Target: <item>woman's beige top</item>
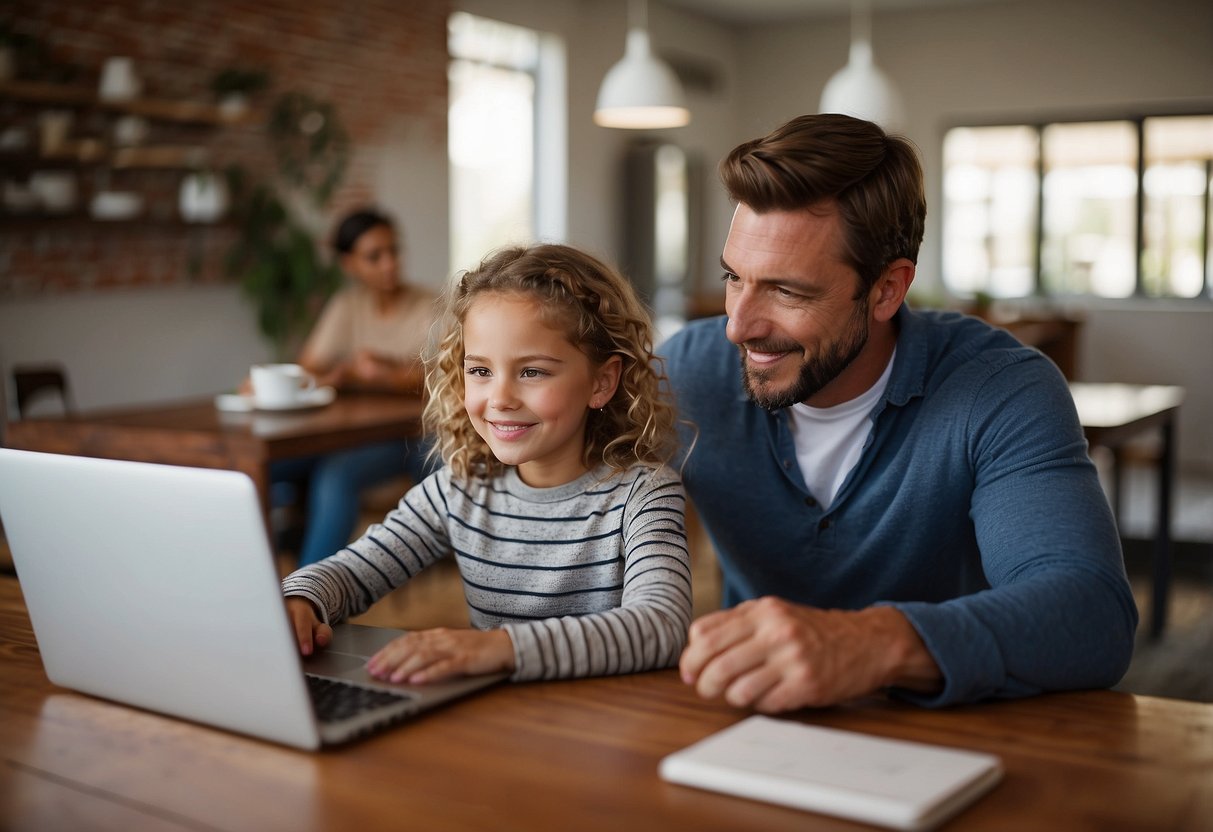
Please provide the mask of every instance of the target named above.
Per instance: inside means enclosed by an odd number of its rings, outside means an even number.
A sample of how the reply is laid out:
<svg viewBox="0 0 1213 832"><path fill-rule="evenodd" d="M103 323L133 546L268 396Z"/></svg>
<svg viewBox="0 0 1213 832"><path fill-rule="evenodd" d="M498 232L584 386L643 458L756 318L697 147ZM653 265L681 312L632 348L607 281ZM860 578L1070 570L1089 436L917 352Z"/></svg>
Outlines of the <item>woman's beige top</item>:
<svg viewBox="0 0 1213 832"><path fill-rule="evenodd" d="M362 350L368 350L378 355L403 361L416 361L427 342L437 311L435 295L428 290L413 286L406 287L406 292L388 315L381 315L376 307L376 297L372 291L359 283L346 286L330 299L308 338L303 352L322 366L329 366L351 357Z"/></svg>

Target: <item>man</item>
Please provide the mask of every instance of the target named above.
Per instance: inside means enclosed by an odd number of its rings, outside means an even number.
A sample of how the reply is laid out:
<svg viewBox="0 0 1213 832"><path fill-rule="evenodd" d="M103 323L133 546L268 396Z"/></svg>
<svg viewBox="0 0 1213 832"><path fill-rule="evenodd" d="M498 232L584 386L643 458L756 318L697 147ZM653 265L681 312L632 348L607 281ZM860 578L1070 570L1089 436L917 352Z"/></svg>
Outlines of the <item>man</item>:
<svg viewBox="0 0 1213 832"><path fill-rule="evenodd" d="M796 117L766 137L739 145L721 164L721 178L737 206L722 257L726 317L690 324L662 348L681 415L699 431L684 471L685 483L720 557L725 609L695 621L680 665L683 678L702 695L767 712L828 705L884 689L928 706L1115 684L1129 665L1137 619L1111 512L1098 482L1064 378L1048 360L1002 331L957 313L913 311L903 303L914 276L926 211L921 169L912 145L868 122L837 114Z"/></svg>

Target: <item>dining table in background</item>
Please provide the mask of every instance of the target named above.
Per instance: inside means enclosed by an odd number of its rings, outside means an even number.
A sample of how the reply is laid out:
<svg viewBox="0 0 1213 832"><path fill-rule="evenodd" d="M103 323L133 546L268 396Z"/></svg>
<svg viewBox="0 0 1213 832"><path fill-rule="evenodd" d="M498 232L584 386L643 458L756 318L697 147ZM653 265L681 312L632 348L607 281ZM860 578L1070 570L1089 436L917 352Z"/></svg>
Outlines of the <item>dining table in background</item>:
<svg viewBox="0 0 1213 832"><path fill-rule="evenodd" d="M304 752L72 693L47 681L16 578L0 576L0 813L0 828L18 830L350 830L629 830L730 830L853 830L865 827L831 817L665 783L658 776L658 762L665 756L745 718L747 712L698 698L673 670L583 680L500 684L369 738L319 752ZM1213 814L1213 705L1099 690L1056 694L932 710L876 696L833 708L799 711L785 717L798 722L996 754L1005 768L1003 781L944 827L948 830L1207 830Z"/></svg>
<svg viewBox="0 0 1213 832"><path fill-rule="evenodd" d="M377 442L420 435L423 401L418 397L370 393L341 392L329 405L298 410L233 412L217 408L214 398L176 403L144 405L92 411L63 416L28 418L6 423L4 444L10 448L94 457L234 470L247 474L255 483L268 516L269 504L269 465L275 460L326 453Z"/></svg>
<svg viewBox="0 0 1213 832"><path fill-rule="evenodd" d="M1112 383L1071 382L1069 386L1089 447L1105 447L1112 455L1111 505L1123 538L1122 512L1123 460L1127 446L1156 434L1159 440L1155 463L1155 523L1153 549L1151 603L1147 625L1149 637L1157 639L1163 634L1167 620L1172 569L1172 502L1176 469L1177 442L1176 432L1179 410L1185 397L1185 389L1179 386Z"/></svg>

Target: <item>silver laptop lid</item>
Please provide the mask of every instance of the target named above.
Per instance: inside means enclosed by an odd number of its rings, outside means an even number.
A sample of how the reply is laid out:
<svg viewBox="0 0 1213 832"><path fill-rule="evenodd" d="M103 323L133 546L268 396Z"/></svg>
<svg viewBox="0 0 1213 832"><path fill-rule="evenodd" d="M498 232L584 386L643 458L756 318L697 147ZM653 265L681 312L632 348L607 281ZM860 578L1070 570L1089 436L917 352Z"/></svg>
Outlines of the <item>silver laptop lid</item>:
<svg viewBox="0 0 1213 832"><path fill-rule="evenodd" d="M249 477L236 472L85 458L0 449L0 511L47 675L57 685L149 709L296 746L315 749L320 739L288 620L256 490Z"/></svg>

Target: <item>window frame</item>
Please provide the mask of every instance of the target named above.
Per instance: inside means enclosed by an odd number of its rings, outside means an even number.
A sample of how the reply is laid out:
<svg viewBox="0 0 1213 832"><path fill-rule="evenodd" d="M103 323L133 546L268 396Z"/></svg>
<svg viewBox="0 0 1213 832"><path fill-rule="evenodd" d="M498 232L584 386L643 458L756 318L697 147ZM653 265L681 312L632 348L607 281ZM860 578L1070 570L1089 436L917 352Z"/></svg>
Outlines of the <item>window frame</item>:
<svg viewBox="0 0 1213 832"><path fill-rule="evenodd" d="M448 45L447 56L448 72L453 62L460 61L479 66L527 75L532 83L530 221L533 238L563 243L567 236L568 195L567 78L566 46L562 38L550 32L500 17L453 7L447 18L460 14L526 30L537 36L534 62L512 63L453 53ZM449 240L447 249L454 249Z"/></svg>
<svg viewBox="0 0 1213 832"><path fill-rule="evenodd" d="M1036 139L1036 203L1033 224L1034 235L1032 259L1031 291L1027 294L1005 298L1010 301L1057 297L1115 303L1141 300L1213 304L1213 266L1210 262L1210 253L1213 217L1213 159L1205 159L1201 256L1202 280L1200 291L1194 296L1149 294L1144 288L1143 270L1146 194L1144 181L1149 153L1146 140L1145 122L1155 118L1213 117L1213 106L1205 108L1162 109L1149 111L1088 113L1080 116L1066 115L1033 119L1002 118L985 120L964 119L945 123L940 142L940 174L939 179L941 202L946 203L945 182L948 172L944 150L949 133L958 129L1003 128L1024 128L1032 130ZM1042 276L1046 210L1045 189L1046 161L1043 150L1045 128L1056 125L1075 125L1101 122L1126 122L1132 125L1137 142L1134 260L1133 266L1134 286L1132 293L1124 297L1110 297L1091 292L1077 293L1056 293L1046 290ZM945 209L940 232L940 263L947 263L947 213ZM957 294L941 273L941 279L948 293Z"/></svg>

